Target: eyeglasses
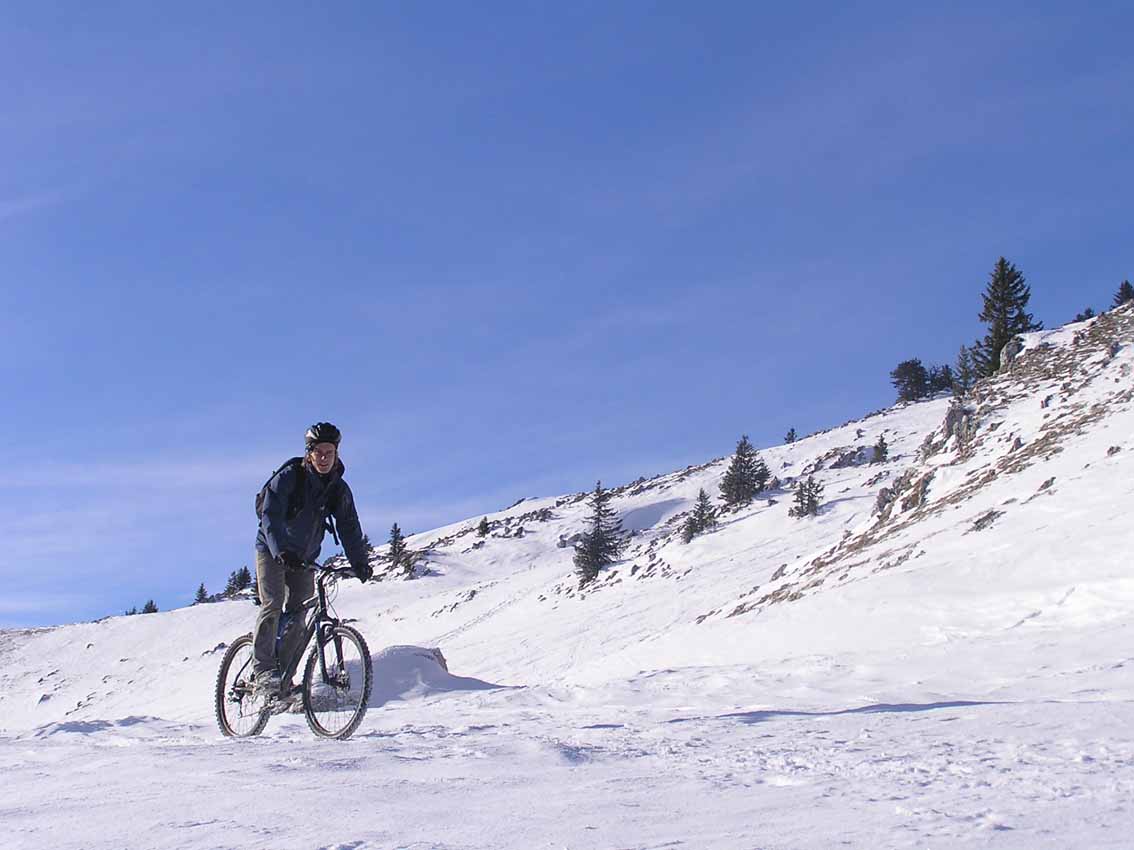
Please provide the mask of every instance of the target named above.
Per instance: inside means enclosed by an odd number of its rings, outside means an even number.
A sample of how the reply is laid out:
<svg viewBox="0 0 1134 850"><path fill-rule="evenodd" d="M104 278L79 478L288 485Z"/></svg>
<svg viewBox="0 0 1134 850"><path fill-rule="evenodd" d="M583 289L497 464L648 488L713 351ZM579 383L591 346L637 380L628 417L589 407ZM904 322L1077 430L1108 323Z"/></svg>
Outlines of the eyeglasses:
<svg viewBox="0 0 1134 850"><path fill-rule="evenodd" d="M336 449L332 447L328 449L321 449L313 448L310 453L318 460L324 461L333 459L336 453Z"/></svg>

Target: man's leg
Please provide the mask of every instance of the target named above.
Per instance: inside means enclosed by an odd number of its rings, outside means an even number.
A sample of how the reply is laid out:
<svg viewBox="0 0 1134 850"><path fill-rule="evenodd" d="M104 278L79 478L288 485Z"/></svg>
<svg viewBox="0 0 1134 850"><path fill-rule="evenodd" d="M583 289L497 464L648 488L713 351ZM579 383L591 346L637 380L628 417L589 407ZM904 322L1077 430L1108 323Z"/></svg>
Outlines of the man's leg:
<svg viewBox="0 0 1134 850"><path fill-rule="evenodd" d="M285 573L284 567L271 558L270 554L256 548L256 570L258 590L261 602L253 633L254 647L254 674L269 672L276 670L275 642L279 618L284 606L286 590Z"/></svg>
<svg viewBox="0 0 1134 850"><path fill-rule="evenodd" d="M314 574L309 570L300 570L286 571L285 578L287 588L285 609L291 616L281 644L280 662L281 668L285 667L295 654L302 649L301 644L305 630L303 603L314 595Z"/></svg>

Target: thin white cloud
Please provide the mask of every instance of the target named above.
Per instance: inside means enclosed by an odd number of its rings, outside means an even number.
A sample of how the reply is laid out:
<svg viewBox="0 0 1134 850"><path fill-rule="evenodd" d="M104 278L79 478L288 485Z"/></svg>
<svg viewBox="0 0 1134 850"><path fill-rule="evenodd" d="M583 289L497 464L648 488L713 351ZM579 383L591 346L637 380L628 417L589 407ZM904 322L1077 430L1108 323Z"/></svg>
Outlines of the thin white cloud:
<svg viewBox="0 0 1134 850"><path fill-rule="evenodd" d="M149 490L191 487L198 488L224 488L244 485L265 479L279 463L279 457L264 457L254 458L197 457L191 460L161 459L140 462L44 464L27 469L10 469L0 472L0 489L30 488L41 489L96 486L103 487L123 487Z"/></svg>
<svg viewBox="0 0 1134 850"><path fill-rule="evenodd" d="M39 613L53 613L61 609L69 607L85 601L85 597L75 594L55 594L31 593L21 595L17 597L0 597L0 616L23 615Z"/></svg>
<svg viewBox="0 0 1134 850"><path fill-rule="evenodd" d="M63 204L75 197L77 193L73 191L55 190L5 198L0 198L0 222L12 219Z"/></svg>

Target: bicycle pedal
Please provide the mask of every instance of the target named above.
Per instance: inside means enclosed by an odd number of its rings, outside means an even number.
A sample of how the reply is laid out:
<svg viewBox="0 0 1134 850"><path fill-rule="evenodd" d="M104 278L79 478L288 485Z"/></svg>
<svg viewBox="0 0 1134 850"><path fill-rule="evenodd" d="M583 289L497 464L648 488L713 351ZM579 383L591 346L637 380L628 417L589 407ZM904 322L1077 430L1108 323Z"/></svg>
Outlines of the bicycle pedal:
<svg viewBox="0 0 1134 850"><path fill-rule="evenodd" d="M272 698L268 703L267 707L271 714L274 715L285 713L291 709L296 705L297 699L295 695L290 694L288 695L282 695Z"/></svg>

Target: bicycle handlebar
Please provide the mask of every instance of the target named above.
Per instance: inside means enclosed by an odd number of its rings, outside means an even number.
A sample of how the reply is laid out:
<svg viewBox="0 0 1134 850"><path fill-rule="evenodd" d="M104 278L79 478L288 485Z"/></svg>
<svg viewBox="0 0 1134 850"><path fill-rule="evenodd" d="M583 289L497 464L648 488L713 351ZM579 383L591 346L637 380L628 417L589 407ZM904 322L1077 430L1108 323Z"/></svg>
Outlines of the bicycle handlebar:
<svg viewBox="0 0 1134 850"><path fill-rule="evenodd" d="M343 567L328 567L313 561L305 563L303 569L311 572L322 573L326 576L339 576L351 578L356 578L357 575L353 567L349 566Z"/></svg>

